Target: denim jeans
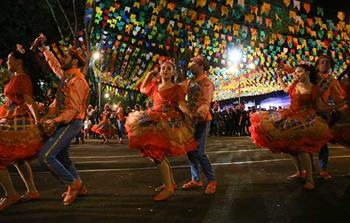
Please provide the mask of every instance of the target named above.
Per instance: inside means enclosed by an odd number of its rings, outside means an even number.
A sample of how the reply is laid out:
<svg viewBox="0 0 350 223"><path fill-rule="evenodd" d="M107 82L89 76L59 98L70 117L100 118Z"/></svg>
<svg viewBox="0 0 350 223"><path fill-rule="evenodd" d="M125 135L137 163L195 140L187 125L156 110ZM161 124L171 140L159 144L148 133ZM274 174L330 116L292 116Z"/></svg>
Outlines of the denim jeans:
<svg viewBox="0 0 350 223"><path fill-rule="evenodd" d="M199 163L205 175L207 178L208 182L214 180L214 173L212 167L208 158L205 152L207 138L208 128L208 122L200 122L196 124L194 137L198 144L197 149L193 151L191 151L187 153L190 165L192 180L198 181L200 180L200 176Z"/></svg>
<svg viewBox="0 0 350 223"><path fill-rule="evenodd" d="M125 123L125 119L121 120L119 120L117 121L118 127L118 135L121 139L123 136L124 134L125 136L124 127Z"/></svg>
<svg viewBox="0 0 350 223"><path fill-rule="evenodd" d="M329 154L329 150L327 144L325 144L321 149L319 153L319 162L321 171L323 170L327 170Z"/></svg>
<svg viewBox="0 0 350 223"><path fill-rule="evenodd" d="M319 156L319 162L321 171L323 170L327 170L328 165L329 153L329 152L327 144L326 144L320 149ZM326 112L322 112L317 114L320 115L326 122L328 119L328 113Z"/></svg>
<svg viewBox="0 0 350 223"><path fill-rule="evenodd" d="M39 161L42 165L46 165L53 174L58 177L58 179L64 183L64 184L69 185L76 179L80 180L80 177L76 170L75 166L71 161L69 157L69 147L73 138L78 134L81 129L83 125L83 121L79 120L75 120L66 125L59 126L54 135L50 137L44 145L40 150L38 156Z"/></svg>

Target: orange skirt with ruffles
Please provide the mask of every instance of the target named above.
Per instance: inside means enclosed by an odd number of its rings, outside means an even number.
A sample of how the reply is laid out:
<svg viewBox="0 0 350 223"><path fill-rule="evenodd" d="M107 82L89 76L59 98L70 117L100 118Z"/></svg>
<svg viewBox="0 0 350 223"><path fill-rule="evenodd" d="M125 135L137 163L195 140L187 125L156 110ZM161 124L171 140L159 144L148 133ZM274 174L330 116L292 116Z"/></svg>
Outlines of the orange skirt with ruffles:
<svg viewBox="0 0 350 223"><path fill-rule="evenodd" d="M308 111L302 111L294 113L287 111L281 111L277 112L259 112L255 113L250 116L251 125L249 129L253 141L258 147L270 149L273 153L289 153L306 152L310 153L319 152L322 146L326 144L331 139L331 132L326 122L321 118L317 116L314 112Z"/></svg>
<svg viewBox="0 0 350 223"><path fill-rule="evenodd" d="M22 131L0 131L0 169L4 169L10 164L17 161L22 160L26 160L35 157L37 153L43 144L43 140L39 129L35 125Z"/></svg>
<svg viewBox="0 0 350 223"><path fill-rule="evenodd" d="M178 115L172 114L172 117L162 118L161 115L151 114L145 111L135 111L137 112L130 113L126 121L125 127L128 134L129 142L129 148L134 149L140 149L143 155L157 161L162 161L167 156L179 156L184 155L188 152L196 149L197 144L194 138L194 129L192 126L191 121L186 118L182 118Z"/></svg>
<svg viewBox="0 0 350 223"><path fill-rule="evenodd" d="M107 136L112 136L116 134L116 127L115 127L110 123L104 123L106 124L97 125L93 125L91 129L91 131L97 134L101 135L103 134Z"/></svg>

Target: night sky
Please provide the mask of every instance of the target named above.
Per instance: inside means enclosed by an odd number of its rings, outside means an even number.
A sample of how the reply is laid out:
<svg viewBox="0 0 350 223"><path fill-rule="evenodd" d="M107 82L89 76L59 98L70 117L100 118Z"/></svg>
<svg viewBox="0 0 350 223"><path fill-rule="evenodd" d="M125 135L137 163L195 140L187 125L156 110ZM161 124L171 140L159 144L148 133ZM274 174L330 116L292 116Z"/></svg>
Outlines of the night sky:
<svg viewBox="0 0 350 223"><path fill-rule="evenodd" d="M48 37L48 40L55 41L60 40L60 35L58 31L57 26L54 21L48 6L45 0L1 0L0 15L0 58L6 57L7 54L12 50L16 43L20 43L28 46L36 36L41 32L45 33ZM347 18L349 21L350 7L350 0L313 0L318 5L324 7L325 16L332 16L336 18L337 11L340 9L347 12ZM68 26L57 4L57 0L48 0L54 9L59 25L64 35L69 35ZM84 0L75 0L78 20L80 29L83 28L83 22L85 2ZM62 0L60 1L74 28L74 17L72 4L72 0ZM266 0L266 2L275 2ZM280 3L282 0L278 0ZM260 0L259 2L264 2Z"/></svg>

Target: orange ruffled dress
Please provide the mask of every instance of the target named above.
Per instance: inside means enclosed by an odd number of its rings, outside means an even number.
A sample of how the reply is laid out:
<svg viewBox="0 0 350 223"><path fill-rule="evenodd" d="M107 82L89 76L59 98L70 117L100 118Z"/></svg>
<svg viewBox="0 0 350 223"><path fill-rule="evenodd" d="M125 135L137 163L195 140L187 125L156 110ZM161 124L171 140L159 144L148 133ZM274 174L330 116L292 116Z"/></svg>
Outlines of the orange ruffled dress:
<svg viewBox="0 0 350 223"><path fill-rule="evenodd" d="M32 83L28 75L24 74L18 74L11 79L9 83L5 87L4 91L7 101L0 108L0 117L1 121L0 128L0 169L4 168L15 161L28 159L34 157L43 144L43 140L41 136L39 128L35 124L34 119L28 107L24 102L24 95L32 96L33 92Z"/></svg>
<svg viewBox="0 0 350 223"><path fill-rule="evenodd" d="M350 86L349 79L347 79L342 82L341 81L342 86L345 91L347 95L346 101L345 101L348 107L344 109L340 110L338 110L336 120L334 124L331 128L333 137L332 141L343 145L347 147L350 147L350 102L349 104L350 96Z"/></svg>
<svg viewBox="0 0 350 223"><path fill-rule="evenodd" d="M315 101L318 96L319 92L317 87L313 87L311 94L297 94L296 89L296 82L291 87L289 92L291 99L291 104L289 108L274 112L259 112L252 114L250 118L251 122L251 126L249 128L253 142L258 146L267 148L276 153L288 153L307 152L311 153L318 152L322 146L328 142L331 137L331 132L326 122L317 115L313 107Z"/></svg>
<svg viewBox="0 0 350 223"><path fill-rule="evenodd" d="M183 100L185 96L185 91L178 85L158 92L157 82L153 81L147 86L147 95L153 100L153 107L145 111L138 111L130 113L127 118L125 127L129 138L129 148L135 148L140 149L145 157L149 157L157 161L162 161L165 156L177 156L184 155L189 151L196 150L196 143L194 139L194 129L191 122L187 116L180 112L177 102Z"/></svg>
<svg viewBox="0 0 350 223"><path fill-rule="evenodd" d="M99 124L97 125L92 126L91 131L95 133L100 135L103 134L107 136L111 136L116 134L116 127L111 123L109 119L110 113L104 111L101 115L101 120Z"/></svg>

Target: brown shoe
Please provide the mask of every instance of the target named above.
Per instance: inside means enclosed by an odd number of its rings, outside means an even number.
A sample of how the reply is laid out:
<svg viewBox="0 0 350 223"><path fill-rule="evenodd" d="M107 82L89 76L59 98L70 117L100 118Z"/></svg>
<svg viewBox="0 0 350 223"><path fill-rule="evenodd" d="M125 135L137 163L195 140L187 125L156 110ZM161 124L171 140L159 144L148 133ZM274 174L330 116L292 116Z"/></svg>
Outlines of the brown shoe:
<svg viewBox="0 0 350 223"><path fill-rule="evenodd" d="M186 183L182 186L182 189L185 190L197 189L202 188L203 184L201 181L198 181L192 180Z"/></svg>
<svg viewBox="0 0 350 223"><path fill-rule="evenodd" d="M169 199L169 198L175 194L174 190L173 188L169 188L171 189L164 188L161 192L154 197L154 201L165 201Z"/></svg>
<svg viewBox="0 0 350 223"><path fill-rule="evenodd" d="M217 184L215 181L210 181L208 184L204 193L207 194L214 194L216 192L216 188Z"/></svg>
<svg viewBox="0 0 350 223"><path fill-rule="evenodd" d="M329 180L333 178L327 171L320 171L320 177L321 177L325 180Z"/></svg>
<svg viewBox="0 0 350 223"><path fill-rule="evenodd" d="M84 185L82 185L78 190L78 195L81 196L86 196L88 194L88 190L86 186Z"/></svg>
<svg viewBox="0 0 350 223"><path fill-rule="evenodd" d="M88 192L88 190L86 186L85 186L80 180L78 184L80 185L78 189L78 196L87 196ZM66 191L62 193L61 197L65 197L67 192L68 191Z"/></svg>
<svg viewBox="0 0 350 223"><path fill-rule="evenodd" d="M26 192L26 193L22 195L20 200L21 202L25 202L29 201L38 200L40 197L40 193L38 191L35 191L31 192Z"/></svg>
<svg viewBox="0 0 350 223"><path fill-rule="evenodd" d="M291 175L286 178L289 180L304 179L306 179L307 175L306 171L305 170L301 172L299 172L299 171L294 174Z"/></svg>
<svg viewBox="0 0 350 223"><path fill-rule="evenodd" d="M2 211L19 202L21 198L20 194L16 193L15 195L9 195L1 198L0 203L0 211Z"/></svg>
<svg viewBox="0 0 350 223"><path fill-rule="evenodd" d="M312 182L307 181L304 185L304 189L310 191L315 189L315 184Z"/></svg>
<svg viewBox="0 0 350 223"><path fill-rule="evenodd" d="M70 185L68 185L68 190L64 193L64 197L63 202L65 206L69 205L73 202L74 202L77 197L79 192L78 189L82 187L80 181L76 180Z"/></svg>
<svg viewBox="0 0 350 223"><path fill-rule="evenodd" d="M154 191L158 192L162 191L165 187L165 185L163 184L159 186L154 189ZM173 184L173 188L175 191L178 187L176 183Z"/></svg>

